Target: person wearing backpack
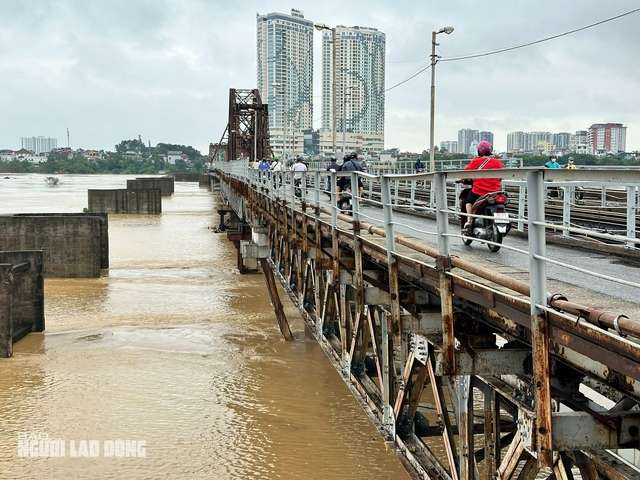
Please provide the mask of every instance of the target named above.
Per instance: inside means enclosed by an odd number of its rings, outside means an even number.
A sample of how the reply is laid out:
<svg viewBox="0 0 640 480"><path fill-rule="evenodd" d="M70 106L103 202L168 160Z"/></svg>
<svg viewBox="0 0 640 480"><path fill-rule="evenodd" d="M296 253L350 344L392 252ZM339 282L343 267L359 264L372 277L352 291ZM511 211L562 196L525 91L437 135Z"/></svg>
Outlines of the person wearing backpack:
<svg viewBox="0 0 640 480"><path fill-rule="evenodd" d="M345 156L343 164L341 167L340 171L362 171L363 169L362 164L358 160L355 152L347 156ZM345 186L350 185L351 181L350 176L339 178L337 183L338 201L341 199L339 193ZM359 203L364 203L362 196L363 190L363 186L362 182L360 178L358 178L358 193Z"/></svg>

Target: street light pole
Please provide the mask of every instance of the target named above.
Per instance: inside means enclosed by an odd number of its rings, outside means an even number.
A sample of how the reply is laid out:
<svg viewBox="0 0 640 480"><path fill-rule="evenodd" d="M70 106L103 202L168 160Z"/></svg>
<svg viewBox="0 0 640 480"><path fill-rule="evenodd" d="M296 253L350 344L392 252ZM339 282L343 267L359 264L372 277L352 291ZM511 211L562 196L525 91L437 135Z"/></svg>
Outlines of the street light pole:
<svg viewBox="0 0 640 480"><path fill-rule="evenodd" d="M336 150L336 91L337 85L336 78L336 31L335 27L331 29L332 33L332 78L333 82L332 93L332 106L333 110L332 129L332 143L333 153L335 156Z"/></svg>
<svg viewBox="0 0 640 480"><path fill-rule="evenodd" d="M435 109L435 76L436 54L436 34L443 33L450 34L454 31L454 27L445 27L437 31L433 31L432 36L431 70L431 94L430 117L430 172L435 172L435 160L434 131Z"/></svg>
<svg viewBox="0 0 640 480"><path fill-rule="evenodd" d="M343 97L342 120L342 151L343 157L346 153L346 110L347 96L351 96L351 90L358 88L358 85L352 85L348 87L343 93Z"/></svg>
<svg viewBox="0 0 640 480"><path fill-rule="evenodd" d="M286 97L285 86L279 83L272 83L271 85L274 87L282 87L282 90L276 90L276 94L277 93L282 95L283 115L283 122L282 126L283 130L283 145L282 150L283 164L286 165L286 142L287 124L286 101Z"/></svg>
<svg viewBox="0 0 640 480"><path fill-rule="evenodd" d="M332 79L332 144L333 154L336 155L336 82L336 27L332 28L325 24L321 23L317 23L313 25L318 31L329 30L332 32L332 67L331 65Z"/></svg>

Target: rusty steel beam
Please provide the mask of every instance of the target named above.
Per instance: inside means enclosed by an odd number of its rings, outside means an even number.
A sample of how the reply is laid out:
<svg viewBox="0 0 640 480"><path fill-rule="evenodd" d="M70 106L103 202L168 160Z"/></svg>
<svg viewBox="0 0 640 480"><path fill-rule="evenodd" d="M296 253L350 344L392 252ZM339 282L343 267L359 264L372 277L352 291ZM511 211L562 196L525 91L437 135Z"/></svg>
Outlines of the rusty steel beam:
<svg viewBox="0 0 640 480"><path fill-rule="evenodd" d="M241 157L248 157L252 159L266 158L271 155L268 127L268 105L263 103L258 90L237 89L231 88L229 92L229 102L228 139L227 146L228 150L227 161L234 160Z"/></svg>

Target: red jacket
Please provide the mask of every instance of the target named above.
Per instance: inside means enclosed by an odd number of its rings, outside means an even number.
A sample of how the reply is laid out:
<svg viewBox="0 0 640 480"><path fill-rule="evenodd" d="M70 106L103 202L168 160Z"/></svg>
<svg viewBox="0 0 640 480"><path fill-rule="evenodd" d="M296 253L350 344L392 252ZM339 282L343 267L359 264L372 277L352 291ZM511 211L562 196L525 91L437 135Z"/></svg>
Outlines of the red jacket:
<svg viewBox="0 0 640 480"><path fill-rule="evenodd" d="M473 183L472 192L481 196L491 192L501 191L501 180L498 178L476 178ZM496 158L490 158L488 162L482 167L482 170L493 169L500 169L504 168L500 160ZM465 168L465 170L476 170L484 163L487 158L485 157L475 157Z"/></svg>

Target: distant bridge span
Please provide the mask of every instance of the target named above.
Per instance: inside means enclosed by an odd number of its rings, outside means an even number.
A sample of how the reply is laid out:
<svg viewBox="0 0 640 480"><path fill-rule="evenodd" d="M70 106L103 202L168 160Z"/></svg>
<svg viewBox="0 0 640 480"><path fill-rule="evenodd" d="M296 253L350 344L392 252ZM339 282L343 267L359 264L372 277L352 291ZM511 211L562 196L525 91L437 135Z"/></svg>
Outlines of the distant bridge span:
<svg viewBox="0 0 640 480"><path fill-rule="evenodd" d="M398 236L391 193L392 181L415 182L416 176L375 176L351 172L353 184L359 174L368 182L379 183L382 201L361 209L356 201L352 217L340 214L336 207L335 184L341 173L309 172L303 198L296 198L290 186L290 171L262 177L245 160L215 164L211 179L226 205L220 212L231 217L226 230L239 249L239 267L258 259L264 267L272 270L290 293L304 320L380 431L395 447L397 454L413 478L456 479L571 479L579 476L587 480L640 478L640 346L640 303L614 301L612 310L597 308L606 301L589 291L572 289L572 298L549 294L546 273L547 263L576 269L546 255L544 205L544 170L530 169L478 172L473 175L526 180L526 218L515 219L529 227L529 272L494 265L469 255L451 256L450 241L460 234L449 226L449 217L456 214L447 203L447 182L470 173L453 171L424 175L419 180L433 182L438 245L423 241L420 234ZM640 171L606 174L611 182L632 193L636 209ZM593 172L554 172L554 180L586 181ZM638 289L640 278L605 279ZM366 212L377 207L382 213L382 222L373 222ZM620 239L625 245L638 245L635 236ZM327 178L332 186L330 196L323 189ZM287 320L278 316L282 330Z"/></svg>

